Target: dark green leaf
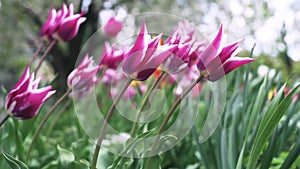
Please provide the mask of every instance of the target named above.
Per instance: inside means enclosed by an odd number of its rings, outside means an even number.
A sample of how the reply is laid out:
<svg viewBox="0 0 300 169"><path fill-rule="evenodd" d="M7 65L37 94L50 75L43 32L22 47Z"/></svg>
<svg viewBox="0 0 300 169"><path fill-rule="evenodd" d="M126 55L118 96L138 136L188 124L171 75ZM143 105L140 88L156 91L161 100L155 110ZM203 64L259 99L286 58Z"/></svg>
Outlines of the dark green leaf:
<svg viewBox="0 0 300 169"><path fill-rule="evenodd" d="M22 162L16 159L2 150L1 149L1 153L9 165L10 165L11 169L28 169L28 167Z"/></svg>

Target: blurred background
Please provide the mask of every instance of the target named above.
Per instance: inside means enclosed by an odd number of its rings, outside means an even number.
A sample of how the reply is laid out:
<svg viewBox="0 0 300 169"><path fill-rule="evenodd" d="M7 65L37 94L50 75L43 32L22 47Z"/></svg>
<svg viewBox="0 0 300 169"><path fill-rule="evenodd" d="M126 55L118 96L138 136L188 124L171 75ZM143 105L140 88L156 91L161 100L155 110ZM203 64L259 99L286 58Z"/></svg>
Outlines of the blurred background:
<svg viewBox="0 0 300 169"><path fill-rule="evenodd" d="M54 1L26 0L28 1L16 0L0 0L0 84L7 89L11 89L30 60L34 52L38 47L42 41L39 37L40 28L47 18L51 8L60 9L63 2L68 3L74 3L75 9L75 13L82 11L87 11L86 16L88 20L80 27L79 34L71 41L67 43L60 43L51 51L43 68L42 75L50 80L57 78L58 82L56 87L62 90L66 87L65 80L67 76L72 70L78 55L82 47L89 37L101 27L108 17L113 16L123 18L130 14L136 14L144 12L160 12L172 14L189 20L195 23L199 31L203 35L208 39L212 39L221 23L223 24L227 35L227 42L237 39L245 39L242 46L244 51L241 55L248 56L250 51L255 43L254 56L258 60L251 65L251 69L259 75L263 76L269 72L270 77L278 70L282 71L286 81L291 75L300 77L300 0L274 0L270 1L264 0L243 0L239 1L235 0L222 1L218 0L180 0L170 1L148 0L141 1L135 0L112 0L102 1L82 0L64 1L60 0ZM164 27L169 27L167 23Z"/></svg>

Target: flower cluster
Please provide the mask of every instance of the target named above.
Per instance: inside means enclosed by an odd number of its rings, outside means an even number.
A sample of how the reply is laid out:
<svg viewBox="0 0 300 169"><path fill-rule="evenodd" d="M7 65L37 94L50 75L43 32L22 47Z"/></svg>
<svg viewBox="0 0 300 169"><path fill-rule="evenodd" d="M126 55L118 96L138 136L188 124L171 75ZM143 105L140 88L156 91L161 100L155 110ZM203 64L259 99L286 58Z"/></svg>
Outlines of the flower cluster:
<svg viewBox="0 0 300 169"><path fill-rule="evenodd" d="M125 46L120 49L110 45L109 42L105 42L102 55L100 58L99 65L94 65L94 59L87 54L77 68L72 71L68 77L67 81L68 87L72 90L71 97L79 99L87 96L96 83L101 82L105 85L110 85L113 89L116 85L113 80L130 79L133 81L126 92L124 96L128 98L134 97L138 90L143 94L146 89L146 85L141 82L146 80L158 71L162 71L173 75L167 81L171 84L178 80L178 85L174 92L179 95L186 87L200 75L210 81L216 81L233 70L245 64L253 61L255 59L237 57L238 53L237 50L242 40L223 46L223 28L221 24L219 31L213 41L209 44L202 38L196 36L194 25L186 20L178 24L171 35L164 40L161 33L154 37L148 32L145 22L142 25L138 35L133 45L129 47ZM6 108L13 116L23 119L34 117L37 113L42 103L48 99L54 93L50 86L40 89L36 89L40 79L33 81L35 74L29 75L29 69L28 67L19 82L7 97L6 104ZM68 41L75 37L78 32L79 26L87 19L80 14L73 14L73 3L68 8L64 3L62 9L58 11L52 9L46 22L42 27L40 36L48 40ZM121 31L123 24L112 17L103 28L108 36L114 37ZM97 74L100 69L103 69L101 79L97 78ZM116 71L121 65L123 73ZM111 95L112 97L116 94L112 91Z"/></svg>
<svg viewBox="0 0 300 169"><path fill-rule="evenodd" d="M221 26L215 39L210 44L205 41L203 37L196 36L194 25L186 20L182 20L174 30L172 34L164 41L162 38L162 34L153 37L149 34L145 23L142 24L140 31L134 44L130 47L125 47L119 50L115 47L111 47L108 42L105 42L102 57L101 55L100 65L104 70L101 82L114 88L115 85L112 79L116 81L127 78L137 81L143 81L148 79L154 72L163 71L173 76L167 80L163 80L171 84L175 81L177 81L178 85L174 92L175 94L180 95L184 89L201 75L210 81L216 81L226 74L240 66L253 61L255 59L236 57L238 53L237 49L242 41L240 40L228 45L222 46L223 36L223 28ZM130 92L129 96L134 96L135 90L139 90L143 83L138 83L138 85L131 85L127 92ZM121 64L124 74L120 74L116 70ZM116 95L113 91L111 95Z"/></svg>

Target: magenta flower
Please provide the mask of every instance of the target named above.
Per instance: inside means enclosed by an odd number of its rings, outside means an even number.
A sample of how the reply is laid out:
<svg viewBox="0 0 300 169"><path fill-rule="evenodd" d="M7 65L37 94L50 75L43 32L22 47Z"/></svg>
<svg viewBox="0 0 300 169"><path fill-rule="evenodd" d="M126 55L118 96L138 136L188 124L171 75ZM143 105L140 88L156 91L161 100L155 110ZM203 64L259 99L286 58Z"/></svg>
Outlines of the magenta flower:
<svg viewBox="0 0 300 169"><path fill-rule="evenodd" d="M77 34L79 29L79 26L87 19L84 17L82 17L83 13L81 14L73 14L73 4L70 4L69 8L69 10L65 4L63 4L62 9L57 12L55 9L51 9L51 11L49 15L47 20L43 26L40 33L40 36L50 41L54 39L61 41L69 41L74 38Z"/></svg>
<svg viewBox="0 0 300 169"><path fill-rule="evenodd" d="M123 23L119 21L116 20L115 17L111 17L108 21L104 26L104 32L107 36L112 37L118 36L116 35L121 31L123 27Z"/></svg>
<svg viewBox="0 0 300 169"><path fill-rule="evenodd" d="M152 39L151 38L147 31L145 23L141 26L140 32L135 43L129 51L124 54L123 70L127 76L132 79L141 81L145 80L154 73L154 72L161 64L171 53L175 49L176 45L159 45L161 38L161 34Z"/></svg>
<svg viewBox="0 0 300 169"><path fill-rule="evenodd" d="M162 69L163 70L169 73L174 74L178 73L183 70L188 66L190 67L196 63L197 57L201 52L201 48L205 43L201 40L196 37L195 32L195 26L187 20L184 20L178 24L171 36L167 39L166 43L170 45L175 44L176 46L175 50L173 50L172 55L165 60L161 67Z"/></svg>
<svg viewBox="0 0 300 169"><path fill-rule="evenodd" d="M93 57L89 57L88 53L86 55L81 62L78 67L71 72L68 77L67 82L68 86L72 89L71 97L78 99L80 99L88 95L89 93L93 88L98 80L96 75L100 67L99 66L95 66L94 63Z"/></svg>
<svg viewBox="0 0 300 169"><path fill-rule="evenodd" d="M103 52L102 57L99 58L101 59L99 64L101 67L103 66L107 68L116 69L117 69L118 65L122 62L124 54L125 53L121 50L117 50L113 47L110 46L108 42L105 42Z"/></svg>
<svg viewBox="0 0 300 169"><path fill-rule="evenodd" d="M223 31L222 24L217 35L213 41L199 56L199 60L197 66L202 75L209 78L207 79L211 81L216 81L230 72L235 69L243 65L251 62L255 59L246 57L247 58L237 57L236 57L238 53L236 51L242 41L242 40L229 44L223 47L222 45Z"/></svg>
<svg viewBox="0 0 300 169"><path fill-rule="evenodd" d="M8 94L6 98L5 105L5 107L9 114L14 117L18 119L27 119L35 117L43 103L52 96L55 92L56 91L51 91L53 87L49 86L38 89L38 85L40 81L40 78L35 79L34 74L33 72L30 76L29 69L29 67L27 67L24 72L17 84L14 87Z"/></svg>

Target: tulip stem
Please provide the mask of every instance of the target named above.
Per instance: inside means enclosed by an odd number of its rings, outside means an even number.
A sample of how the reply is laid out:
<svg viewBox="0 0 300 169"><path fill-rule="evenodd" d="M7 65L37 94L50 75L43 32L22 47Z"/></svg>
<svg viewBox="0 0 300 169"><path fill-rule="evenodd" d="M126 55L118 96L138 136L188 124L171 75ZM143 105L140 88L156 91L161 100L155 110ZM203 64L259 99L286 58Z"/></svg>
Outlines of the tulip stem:
<svg viewBox="0 0 300 169"><path fill-rule="evenodd" d="M70 105L72 103L72 99L69 99L61 108L53 120L53 122L52 120L50 125L49 123L49 127L47 129L47 133L45 135L48 137L51 133L56 123L60 118L60 117Z"/></svg>
<svg viewBox="0 0 300 169"><path fill-rule="evenodd" d="M35 68L35 73L36 75L41 66L47 55L53 47L57 42L56 40L52 40L51 42L42 56L36 69Z"/></svg>
<svg viewBox="0 0 300 169"><path fill-rule="evenodd" d="M0 127L9 119L10 115L8 113L0 122Z"/></svg>
<svg viewBox="0 0 300 169"><path fill-rule="evenodd" d="M152 85L147 92L145 96L140 109L133 126L132 126L130 134L131 137L134 137L137 131L138 127L138 122L141 115L141 113L144 109L147 101L151 92L160 84L162 79L164 79L165 75L166 75L165 72L162 72L156 81L156 82L152 84ZM131 144L130 144L126 146L124 151L114 160L114 164L113 164L112 168L115 168L121 160L123 160L124 157L121 155L124 153L130 148Z"/></svg>
<svg viewBox="0 0 300 169"><path fill-rule="evenodd" d="M101 146L104 136L105 131L108 125L109 120L110 120L115 109L117 104L118 104L121 98L124 94L127 89L133 80L134 79L128 79L128 80L116 97L116 98L113 103L109 110L103 123L100 131L96 146L94 151L93 158L92 162L91 169L96 169L96 167L100 150Z"/></svg>
<svg viewBox="0 0 300 169"><path fill-rule="evenodd" d="M138 122L142 113L145 108L147 104L146 104L152 91L160 84L162 79L165 77L165 72L163 71L158 78L155 83L151 86L147 92L143 101L140 109L137 116L130 133L131 137L135 137L136 132L138 127Z"/></svg>
<svg viewBox="0 0 300 169"><path fill-rule="evenodd" d="M154 143L151 149L150 156L153 156L158 144L160 137L166 126L169 120L175 111L177 107L181 102L194 87L196 85L200 82L203 77L204 76L200 75L197 80L196 80L189 86L184 91L180 97L178 97L167 114L162 123L159 129L158 134ZM151 158L147 158L145 163L145 169L150 169L151 167Z"/></svg>
<svg viewBox="0 0 300 169"><path fill-rule="evenodd" d="M34 54L28 66L30 67L38 56L39 53L44 45L43 42L37 49Z"/></svg>
<svg viewBox="0 0 300 169"><path fill-rule="evenodd" d="M27 157L27 161L29 160L29 156L32 149L33 145L35 142L37 138L37 137L41 131L41 130L44 126L49 118L53 113L54 111L63 100L70 94L71 90L72 89L68 89L55 103L50 109L47 113L46 115L38 127L36 131L33 136L31 143L28 150Z"/></svg>

